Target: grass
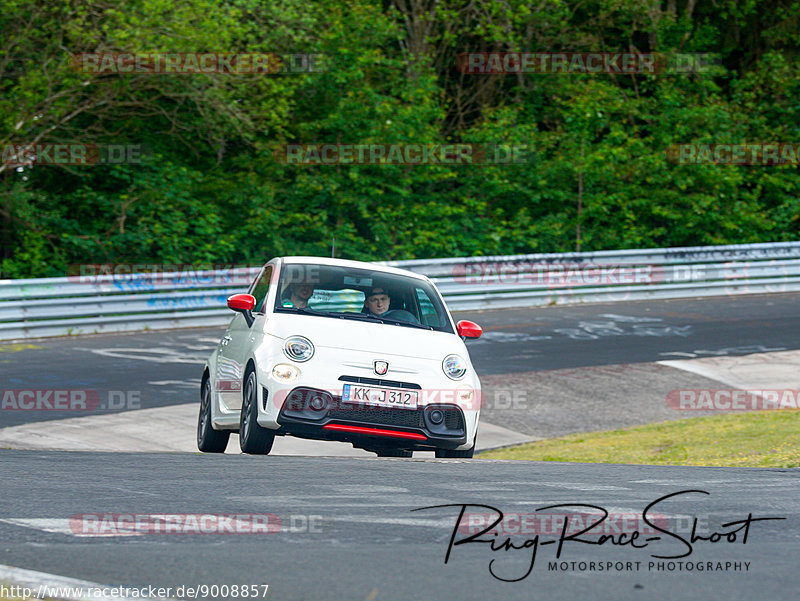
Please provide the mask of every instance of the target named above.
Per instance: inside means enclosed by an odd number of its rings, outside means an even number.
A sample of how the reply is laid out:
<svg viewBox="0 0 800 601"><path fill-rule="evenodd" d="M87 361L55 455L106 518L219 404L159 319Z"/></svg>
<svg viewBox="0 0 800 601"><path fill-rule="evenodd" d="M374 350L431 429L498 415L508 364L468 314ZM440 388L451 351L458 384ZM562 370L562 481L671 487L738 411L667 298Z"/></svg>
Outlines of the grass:
<svg viewBox="0 0 800 601"><path fill-rule="evenodd" d="M32 344L26 343L13 343L9 344L0 345L0 352L17 352L25 350L34 349L40 349L43 347Z"/></svg>
<svg viewBox="0 0 800 601"><path fill-rule="evenodd" d="M480 453L480 458L570 462L749 467L800 467L800 410L781 410L722 415L665 422L611 431L578 434Z"/></svg>

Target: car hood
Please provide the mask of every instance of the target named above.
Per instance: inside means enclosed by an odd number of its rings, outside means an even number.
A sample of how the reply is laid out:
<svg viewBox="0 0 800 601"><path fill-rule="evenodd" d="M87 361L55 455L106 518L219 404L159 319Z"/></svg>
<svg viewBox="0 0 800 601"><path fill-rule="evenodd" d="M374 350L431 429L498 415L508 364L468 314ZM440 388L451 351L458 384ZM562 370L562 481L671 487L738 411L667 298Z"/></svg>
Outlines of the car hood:
<svg viewBox="0 0 800 601"><path fill-rule="evenodd" d="M285 314L271 316L265 325L265 333L284 339L296 334L306 337L317 347L325 347L343 350L378 352L387 355L403 356L441 361L446 354L457 353L466 357L466 350L460 338L455 334L397 325L365 322L348 319L339 319L327 317Z"/></svg>

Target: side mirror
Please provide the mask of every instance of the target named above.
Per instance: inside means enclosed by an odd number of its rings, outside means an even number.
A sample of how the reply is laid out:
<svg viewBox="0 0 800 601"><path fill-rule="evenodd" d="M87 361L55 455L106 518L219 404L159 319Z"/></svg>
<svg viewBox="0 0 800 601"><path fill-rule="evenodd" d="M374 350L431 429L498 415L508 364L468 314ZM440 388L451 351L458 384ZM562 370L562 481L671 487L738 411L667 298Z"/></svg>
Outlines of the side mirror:
<svg viewBox="0 0 800 601"><path fill-rule="evenodd" d="M458 335L465 339L468 338L479 338L482 334L483 330L479 325L471 321L466 320L462 320L457 323L457 329Z"/></svg>
<svg viewBox="0 0 800 601"><path fill-rule="evenodd" d="M242 313L247 323L248 327L252 326L254 319L252 311L255 306L255 298L249 294L235 294L227 298L227 304L229 308L236 312Z"/></svg>

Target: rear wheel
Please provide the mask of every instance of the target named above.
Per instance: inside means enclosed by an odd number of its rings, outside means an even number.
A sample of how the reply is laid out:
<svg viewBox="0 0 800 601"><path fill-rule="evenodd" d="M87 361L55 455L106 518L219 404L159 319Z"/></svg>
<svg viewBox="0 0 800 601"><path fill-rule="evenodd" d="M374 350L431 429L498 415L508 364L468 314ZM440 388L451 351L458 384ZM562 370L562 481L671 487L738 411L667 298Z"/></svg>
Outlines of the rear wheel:
<svg viewBox="0 0 800 601"><path fill-rule="evenodd" d="M211 403L210 382L208 377L203 382L201 390L201 399L197 430L197 445L199 450L203 452L216 453L224 453L229 441L230 432L214 430L211 423Z"/></svg>
<svg viewBox="0 0 800 601"><path fill-rule="evenodd" d="M241 412L239 433L240 447L243 453L265 455L269 453L273 445L275 436L273 432L257 424L258 406L258 395L257 380L255 370L251 369L246 373Z"/></svg>

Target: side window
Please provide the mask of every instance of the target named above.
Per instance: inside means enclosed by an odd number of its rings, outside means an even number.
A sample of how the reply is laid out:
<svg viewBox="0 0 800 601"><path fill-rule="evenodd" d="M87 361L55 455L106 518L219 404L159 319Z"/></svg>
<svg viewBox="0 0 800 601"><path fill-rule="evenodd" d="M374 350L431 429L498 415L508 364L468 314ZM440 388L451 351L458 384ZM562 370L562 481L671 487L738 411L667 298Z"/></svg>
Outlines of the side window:
<svg viewBox="0 0 800 601"><path fill-rule="evenodd" d="M252 293L256 301L255 305L254 312L260 313L264 313L264 303L269 291L269 288L272 275L273 266L269 264L254 287Z"/></svg>
<svg viewBox="0 0 800 601"><path fill-rule="evenodd" d="M416 288L416 293L420 308L421 316L421 322L426 325L430 325L436 327L440 327L443 322L429 298L426 292L420 288Z"/></svg>

